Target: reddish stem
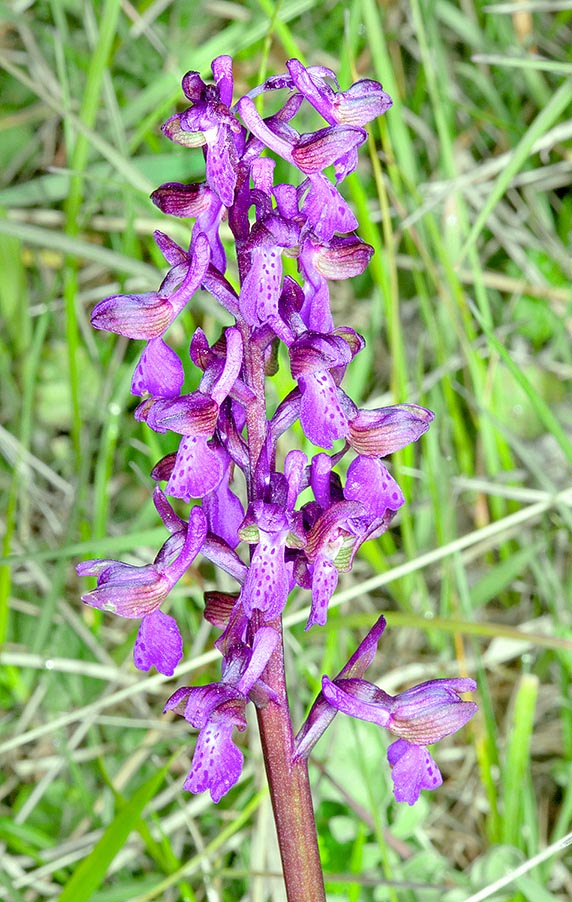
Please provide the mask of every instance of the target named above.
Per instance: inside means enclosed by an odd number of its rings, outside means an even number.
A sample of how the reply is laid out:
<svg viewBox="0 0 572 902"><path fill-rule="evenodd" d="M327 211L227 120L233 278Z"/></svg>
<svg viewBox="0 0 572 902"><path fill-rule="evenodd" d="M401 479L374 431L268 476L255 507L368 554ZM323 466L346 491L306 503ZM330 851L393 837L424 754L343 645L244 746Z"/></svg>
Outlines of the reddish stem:
<svg viewBox="0 0 572 902"><path fill-rule="evenodd" d="M281 704L270 702L266 707L257 710L263 753L270 791L282 862L288 902L325 902L325 893L307 764L306 759L292 762L293 746L293 734L285 680L283 646L280 642L271 658L263 675L263 679L277 694ZM271 624L281 632L281 619Z"/></svg>

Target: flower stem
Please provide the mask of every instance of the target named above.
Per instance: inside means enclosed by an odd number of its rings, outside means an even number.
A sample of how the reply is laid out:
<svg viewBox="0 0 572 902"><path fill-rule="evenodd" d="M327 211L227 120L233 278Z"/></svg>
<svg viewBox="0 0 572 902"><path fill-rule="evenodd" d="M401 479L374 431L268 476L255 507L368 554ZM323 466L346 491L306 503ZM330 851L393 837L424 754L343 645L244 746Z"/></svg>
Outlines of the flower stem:
<svg viewBox="0 0 572 902"><path fill-rule="evenodd" d="M283 645L279 643L272 656L263 675L263 679L278 696L279 704L271 702L263 708L257 710L263 753L277 832L288 902L325 902L325 893L307 765L307 761L300 759L292 762L293 746L293 734L285 681ZM272 625L281 631L281 619Z"/></svg>

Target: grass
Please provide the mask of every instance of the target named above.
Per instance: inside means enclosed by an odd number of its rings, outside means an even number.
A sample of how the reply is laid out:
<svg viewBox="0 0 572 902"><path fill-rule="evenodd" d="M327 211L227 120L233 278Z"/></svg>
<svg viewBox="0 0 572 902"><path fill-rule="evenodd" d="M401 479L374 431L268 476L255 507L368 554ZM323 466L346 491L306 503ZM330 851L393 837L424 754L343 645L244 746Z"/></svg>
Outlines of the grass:
<svg viewBox="0 0 572 902"><path fill-rule="evenodd" d="M133 625L82 608L73 564L83 557L112 555L148 562L163 540L150 499L148 471L169 445L133 421L129 381L138 348L89 328L90 306L108 293L156 288L161 264L151 237L154 227L185 239L187 226L164 221L147 197L161 181L200 178L200 158L162 140L158 126L180 103L179 77L190 67L204 72L215 54L232 53L240 90L257 82L260 72L281 72L289 55L335 68L344 86L356 77L378 77L395 100L390 114L372 125L369 148L344 188L358 215L361 235L377 249L367 275L333 291L336 320L364 332L369 346L348 373L345 389L363 404L417 401L435 410L435 424L419 444L396 455L391 463L409 502L391 533L365 547L334 599L327 629L304 634L305 609L295 607L288 617L287 645L295 714L301 720L323 673L336 673L382 609L390 625L370 674L389 692L431 677L465 674L478 678L479 718L435 751L446 782L411 810L392 801L383 738L372 725L337 721L316 752L312 778L329 899L401 902L475 902L487 898L537 902L571 898L571 851L562 843L572 832L572 556L571 552L572 304L570 250L572 227L572 10L560 2L481 5L474 0L323 3L316 0L123 4L116 0L2 4L3 107L0 113L0 305L0 491L4 510L0 567L0 899L9 902L64 899L116 902L283 899L280 871L254 723L244 738L246 765L240 784L217 806L181 790L195 742L185 725L160 716L164 700L176 685L218 677L212 631L202 623L202 592L214 585L212 571L204 565L173 594L173 607L185 630L187 656L174 679L136 673L132 664ZM182 353L197 324L213 337L221 326L216 311L203 296L172 338Z"/></svg>

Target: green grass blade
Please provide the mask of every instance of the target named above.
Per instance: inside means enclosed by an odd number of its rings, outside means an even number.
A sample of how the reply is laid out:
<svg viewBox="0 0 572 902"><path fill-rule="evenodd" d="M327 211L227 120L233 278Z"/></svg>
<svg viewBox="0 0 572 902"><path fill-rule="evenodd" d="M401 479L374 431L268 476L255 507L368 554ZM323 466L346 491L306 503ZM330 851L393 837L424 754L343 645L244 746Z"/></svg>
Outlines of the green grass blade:
<svg viewBox="0 0 572 902"><path fill-rule="evenodd" d="M60 897L59 902L87 902L103 882L110 864L123 846L129 835L137 826L146 805L156 794L171 766L175 756L173 756L162 769L157 772L138 789L124 807L120 810L86 859L84 859L76 869Z"/></svg>
<svg viewBox="0 0 572 902"><path fill-rule="evenodd" d="M516 175L525 164L535 142L553 126L572 101L572 81L565 81L554 94L546 106L542 109L521 138L512 155L507 165L499 174L492 188L488 197L483 205L457 258L458 266L470 250L475 244L490 215Z"/></svg>

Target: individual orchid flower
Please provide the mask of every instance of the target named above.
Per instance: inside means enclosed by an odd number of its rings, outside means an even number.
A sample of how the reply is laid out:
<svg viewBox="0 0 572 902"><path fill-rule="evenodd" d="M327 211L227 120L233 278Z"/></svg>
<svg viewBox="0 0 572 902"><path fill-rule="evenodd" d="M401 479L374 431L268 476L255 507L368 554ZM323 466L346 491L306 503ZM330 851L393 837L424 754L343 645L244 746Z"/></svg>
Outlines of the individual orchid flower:
<svg viewBox="0 0 572 902"><path fill-rule="evenodd" d="M462 728L477 711L476 703L461 700L460 694L476 690L474 680L462 678L427 681L394 697L389 695L373 684L361 678L374 657L387 622L382 615L345 666L332 681L325 675L322 680L322 689L295 741L295 757L307 757L338 711L382 726L399 739L388 748L388 760L391 766L396 800L415 804L422 789L435 789L443 782L438 768L427 749L427 745L434 743Z"/></svg>
<svg viewBox="0 0 572 902"><path fill-rule="evenodd" d="M116 333L132 339L151 339L162 336L202 284L209 263L210 255L207 239L202 233L197 238L189 258L173 267L163 282L159 291L142 294L114 295L106 298L98 303L92 311L91 320L92 327Z"/></svg>
<svg viewBox="0 0 572 902"><path fill-rule="evenodd" d="M175 619L159 610L164 600L192 563L202 547L206 537L207 525L205 515L199 507L191 510L187 527L173 532L157 556L153 565L137 566L113 560L98 559L81 562L76 569L80 576L97 576L97 587L82 595L82 601L89 606L130 619L142 619L134 649L134 661L138 669L148 671L152 665L164 675L172 675L182 656L182 640Z"/></svg>
<svg viewBox="0 0 572 902"><path fill-rule="evenodd" d="M442 775L426 747L457 731L467 723L477 711L477 704L461 700L460 693L476 690L476 682L465 678L430 680L392 697L373 684L361 679L336 678L333 682L325 675L321 683L324 699L335 709L351 716L378 724L400 738L388 748L388 758L392 771L396 799L412 805L416 802L422 789L433 789L442 784Z"/></svg>
<svg viewBox="0 0 572 902"><path fill-rule="evenodd" d="M220 682L198 687L185 687L178 690L167 701L164 711L174 710L183 716L195 728L200 730L190 772L183 787L194 793L209 790L215 804L233 787L240 777L244 760L241 750L232 742L232 733L235 726L240 732L246 728L245 708L251 697L259 704L268 703L274 696L260 681L260 677L280 639L279 634L271 627L263 627L257 630L249 645L247 641L248 621L238 602L224 635L216 642L223 654L223 674Z"/></svg>
<svg viewBox="0 0 572 902"><path fill-rule="evenodd" d="M153 429L158 432L173 431L183 436L177 453L168 472L155 473L156 478L167 477L166 494L188 501L192 498L200 498L215 490L225 474L225 460L208 442L213 437L221 405L231 390L237 378L242 362L242 340L239 330L230 326L226 331L226 354L223 360L212 356L212 364L206 370L198 390L192 394L171 399L159 399L150 404L144 403L140 408L139 416Z"/></svg>
<svg viewBox="0 0 572 902"><path fill-rule="evenodd" d="M236 141L242 130L240 124L230 109L233 88L232 57L221 55L212 62L212 69L215 85L206 84L197 71L189 71L182 79L183 92L193 105L187 110L170 118L163 127L164 134L175 142L195 147L205 143L208 147L206 169L207 183L227 208L233 203L237 177L238 151Z"/></svg>

